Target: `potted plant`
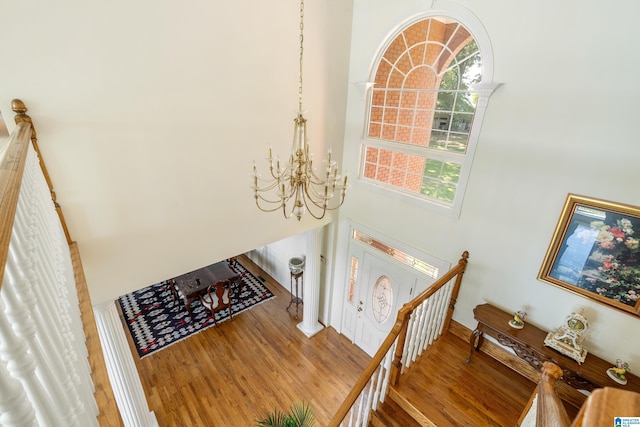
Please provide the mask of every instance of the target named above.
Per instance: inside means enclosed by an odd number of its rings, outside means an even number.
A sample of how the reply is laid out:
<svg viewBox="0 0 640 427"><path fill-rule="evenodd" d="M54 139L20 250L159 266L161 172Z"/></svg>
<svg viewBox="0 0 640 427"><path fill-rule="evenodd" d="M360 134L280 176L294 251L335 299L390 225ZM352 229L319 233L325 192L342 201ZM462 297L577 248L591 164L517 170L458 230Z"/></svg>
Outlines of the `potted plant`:
<svg viewBox="0 0 640 427"><path fill-rule="evenodd" d="M266 427L316 427L315 419L310 405L303 402L294 404L292 408L288 412L284 412L277 409L267 415L266 418L257 421L257 426Z"/></svg>

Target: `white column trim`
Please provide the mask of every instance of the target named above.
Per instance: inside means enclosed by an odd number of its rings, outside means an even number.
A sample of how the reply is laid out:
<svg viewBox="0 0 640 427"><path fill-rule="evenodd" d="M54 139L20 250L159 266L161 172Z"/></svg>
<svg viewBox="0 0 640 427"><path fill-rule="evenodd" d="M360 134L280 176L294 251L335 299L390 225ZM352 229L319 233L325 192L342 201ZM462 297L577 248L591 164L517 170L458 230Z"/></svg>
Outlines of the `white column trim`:
<svg viewBox="0 0 640 427"><path fill-rule="evenodd" d="M114 300L94 307L94 311L97 328L102 346L109 378L122 419L125 427L157 427L158 425L154 412L149 411L146 398L124 330Z"/></svg>
<svg viewBox="0 0 640 427"><path fill-rule="evenodd" d="M322 246L322 240L321 227L307 232L307 254L305 264L305 271L303 313L303 321L296 326L309 338L320 331L325 327L318 321L319 301L320 273L320 258Z"/></svg>

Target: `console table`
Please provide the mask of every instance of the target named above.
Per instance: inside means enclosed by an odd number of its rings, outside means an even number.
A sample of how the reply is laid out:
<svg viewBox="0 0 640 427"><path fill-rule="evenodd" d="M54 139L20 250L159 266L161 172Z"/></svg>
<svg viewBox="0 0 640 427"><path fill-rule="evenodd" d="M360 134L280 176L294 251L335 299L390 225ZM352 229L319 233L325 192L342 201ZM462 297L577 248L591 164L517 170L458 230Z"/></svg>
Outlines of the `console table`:
<svg viewBox="0 0 640 427"><path fill-rule="evenodd" d="M526 322L522 329L514 329L507 324L514 316L490 304L483 304L475 307L474 316L478 323L476 329L471 333L470 340L471 349L469 358L466 363L471 362L473 353L479 349L482 344L485 333L493 337L501 344L512 349L517 356L539 371L545 361L551 361L560 367L563 372L561 380L575 389L589 391L603 387L615 387L640 393L640 378L630 373L625 374L628 383L624 386L617 383L607 376L606 370L615 365L588 353L584 362L580 365L574 360L544 345L544 340L548 333Z"/></svg>

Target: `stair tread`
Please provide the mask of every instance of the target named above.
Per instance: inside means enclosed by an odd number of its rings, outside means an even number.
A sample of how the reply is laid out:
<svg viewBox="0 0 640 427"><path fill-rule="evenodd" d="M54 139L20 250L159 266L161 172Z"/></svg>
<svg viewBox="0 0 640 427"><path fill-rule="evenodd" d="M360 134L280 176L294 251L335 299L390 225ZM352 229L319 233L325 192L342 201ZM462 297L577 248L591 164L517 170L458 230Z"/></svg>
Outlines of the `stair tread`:
<svg viewBox="0 0 640 427"><path fill-rule="evenodd" d="M372 420L372 425L376 426L393 427L420 427L420 424L416 421L393 400L387 397L386 401L381 403L373 415L377 420Z"/></svg>

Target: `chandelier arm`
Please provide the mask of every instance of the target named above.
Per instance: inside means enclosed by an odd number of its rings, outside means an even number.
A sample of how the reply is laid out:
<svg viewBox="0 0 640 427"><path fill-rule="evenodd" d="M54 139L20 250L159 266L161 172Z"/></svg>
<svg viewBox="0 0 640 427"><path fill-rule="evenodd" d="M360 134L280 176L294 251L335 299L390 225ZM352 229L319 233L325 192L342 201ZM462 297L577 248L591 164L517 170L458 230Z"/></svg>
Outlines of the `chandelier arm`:
<svg viewBox="0 0 640 427"><path fill-rule="evenodd" d="M254 182L254 185L251 187L256 191L269 191L277 187L278 185L278 181L269 181L268 185L261 186L259 185L255 185L260 183L260 181L257 183Z"/></svg>
<svg viewBox="0 0 640 427"><path fill-rule="evenodd" d="M323 209L323 208L315 204L315 202L309 197L305 197L304 200L304 204L308 213L316 219L320 220L320 219L324 218L327 208ZM316 215L313 209L309 205L308 200L312 201L311 202L311 205L317 207L322 210L322 214L320 215Z"/></svg>
<svg viewBox="0 0 640 427"><path fill-rule="evenodd" d="M282 199L272 200L265 197L261 194L257 194L256 196L255 194L255 198L269 204L276 204L281 205L282 203Z"/></svg>
<svg viewBox="0 0 640 427"><path fill-rule="evenodd" d="M269 209L270 208L265 208L259 204L258 200L256 198L256 204L259 209L264 212L273 212L280 209L281 207L281 205L279 205L273 208Z"/></svg>
<svg viewBox="0 0 640 427"><path fill-rule="evenodd" d="M327 183L309 183L307 192L312 200L330 200L333 196L335 192L335 184Z"/></svg>
<svg viewBox="0 0 640 427"><path fill-rule="evenodd" d="M313 188L306 190L307 197L312 204L320 209L334 210L340 207L344 202L346 192L346 188L339 191L340 195L340 200L338 204L334 206L330 206L331 200L337 200L333 198L336 196L334 189L336 188L331 188L331 197L324 197L324 192L321 194ZM320 199L322 201L316 201L316 199Z"/></svg>

